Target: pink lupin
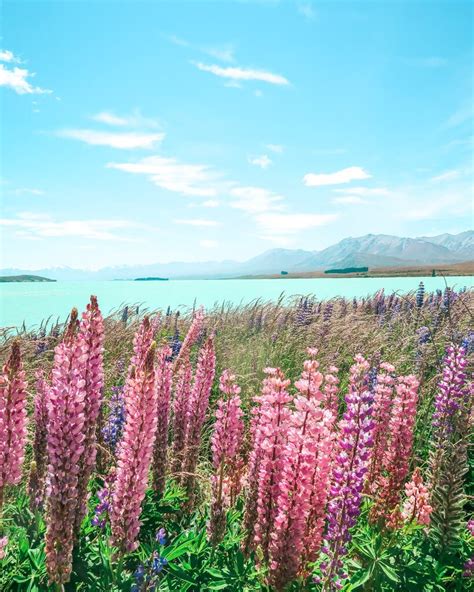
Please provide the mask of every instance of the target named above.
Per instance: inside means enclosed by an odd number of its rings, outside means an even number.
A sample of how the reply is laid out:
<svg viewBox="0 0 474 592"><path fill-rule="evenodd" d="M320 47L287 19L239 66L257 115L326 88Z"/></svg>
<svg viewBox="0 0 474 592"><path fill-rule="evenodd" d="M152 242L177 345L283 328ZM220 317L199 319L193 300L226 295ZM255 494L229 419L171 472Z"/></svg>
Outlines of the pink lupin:
<svg viewBox="0 0 474 592"><path fill-rule="evenodd" d="M226 510L232 502L236 494L235 489L240 477L241 467L241 450L243 439L243 425L240 395L240 388L235 381L235 376L229 370L225 370L220 378L220 391L226 396L218 401L218 407L215 414L216 420L211 440L213 465L215 472L212 478L212 499L210 520L208 526L208 533L212 544L218 543L224 537L226 518Z"/></svg>
<svg viewBox="0 0 474 592"><path fill-rule="evenodd" d="M186 433L185 451L183 465L185 474L184 483L188 498L187 506L189 510L193 508L194 504L194 497L195 473L198 459L201 440L201 431L206 415L211 390L215 372L215 362L214 337L211 335L204 344L199 353L197 367L188 408L188 425Z"/></svg>
<svg viewBox="0 0 474 592"><path fill-rule="evenodd" d="M0 374L0 512L2 507L4 486L13 485L20 481L27 434L26 427L27 422L26 405L26 386L25 373L23 369L19 342L14 341L11 348L11 353Z"/></svg>
<svg viewBox="0 0 474 592"><path fill-rule="evenodd" d="M156 372L157 394L157 425L153 456L153 488L158 495L162 495L165 488L165 479L167 466L168 450L169 421L172 375L171 348L167 345L159 349Z"/></svg>
<svg viewBox="0 0 474 592"><path fill-rule="evenodd" d="M96 439L97 424L100 412L104 380L103 373L103 353L104 331L103 319L95 296L91 296L90 301L80 323L78 335L78 346L82 350L84 377L84 449L80 461L81 467L78 483L78 503L75 521L75 532L78 533L83 519L87 511L87 494L88 484L94 468L97 454Z"/></svg>
<svg viewBox="0 0 474 592"><path fill-rule="evenodd" d="M191 394L192 378L192 367L188 357L182 361L180 366L177 371L176 385L174 390L173 411L173 450L172 473L179 482L182 477L181 473L183 460L183 454L185 445L188 423L188 408Z"/></svg>
<svg viewBox="0 0 474 592"><path fill-rule="evenodd" d="M111 503L110 518L112 534L111 542L118 550L119 555L136 549L138 545L137 539L140 528L141 505L143 501L148 481L148 474L152 459L157 422L156 406L157 400L155 365L156 344L153 342L141 360L137 360L139 365L130 370L125 390L126 422L118 454L116 475Z"/></svg>
<svg viewBox="0 0 474 592"><path fill-rule="evenodd" d="M61 588L69 580L72 566L73 534L78 498L78 481L81 468L79 462L84 450L84 365L85 361L82 349L77 342L77 310L73 309L68 327L63 342L56 347L52 375L52 383L47 397L48 413L48 425L47 448L48 454L46 532L46 565L50 581Z"/></svg>
<svg viewBox="0 0 474 592"><path fill-rule="evenodd" d="M49 390L49 384L47 383L43 370L36 371L36 392L34 402L34 421L35 431L33 447L33 453L34 459L30 471L30 475L28 487L28 491L30 498L30 505L33 510L37 510L41 508L44 502L45 486L45 482L47 467L47 439L48 417L47 397Z"/></svg>

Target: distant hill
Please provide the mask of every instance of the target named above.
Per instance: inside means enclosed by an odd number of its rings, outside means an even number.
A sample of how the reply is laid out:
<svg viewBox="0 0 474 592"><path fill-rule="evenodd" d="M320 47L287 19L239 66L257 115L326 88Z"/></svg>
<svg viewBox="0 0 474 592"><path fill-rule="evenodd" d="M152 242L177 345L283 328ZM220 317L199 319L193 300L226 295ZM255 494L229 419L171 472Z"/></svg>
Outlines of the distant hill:
<svg viewBox="0 0 474 592"><path fill-rule="evenodd" d="M0 276L0 282L5 282L9 283L16 282L54 282L57 280L35 275L10 275L8 276Z"/></svg>
<svg viewBox="0 0 474 592"><path fill-rule="evenodd" d="M447 233L431 237L408 238L382 234L370 234L359 237L348 237L325 249L318 251L295 249L271 249L244 262L233 261L179 262L161 263L142 265L107 267L97 271L91 271L67 268L55 268L36 270L5 269L0 271L5 276L16 276L22 274L37 274L61 280L104 280L146 278L226 278L250 275L277 274L283 269L291 273L317 271L332 268L361 267L404 267L416 265L454 264L474 259L474 231L470 230L455 235Z"/></svg>

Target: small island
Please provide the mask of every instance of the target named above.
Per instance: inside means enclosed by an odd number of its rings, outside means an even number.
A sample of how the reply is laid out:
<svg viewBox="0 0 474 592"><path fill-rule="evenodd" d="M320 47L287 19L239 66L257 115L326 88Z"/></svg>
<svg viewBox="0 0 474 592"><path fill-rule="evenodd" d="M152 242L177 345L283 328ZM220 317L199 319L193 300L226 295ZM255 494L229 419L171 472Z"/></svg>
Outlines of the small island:
<svg viewBox="0 0 474 592"><path fill-rule="evenodd" d="M35 275L16 275L12 276L0 276L0 282L56 282L57 280Z"/></svg>
<svg viewBox="0 0 474 592"><path fill-rule="evenodd" d="M134 281L169 281L169 278L153 277L146 277L142 278L135 278Z"/></svg>

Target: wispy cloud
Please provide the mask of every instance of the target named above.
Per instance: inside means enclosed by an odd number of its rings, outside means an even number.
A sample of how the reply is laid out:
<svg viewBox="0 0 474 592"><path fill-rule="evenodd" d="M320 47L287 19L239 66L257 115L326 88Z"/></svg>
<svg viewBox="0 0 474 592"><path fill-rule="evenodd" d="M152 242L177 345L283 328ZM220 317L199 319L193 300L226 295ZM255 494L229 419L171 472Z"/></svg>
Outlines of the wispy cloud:
<svg viewBox="0 0 474 592"><path fill-rule="evenodd" d="M121 116L109 111L103 111L91 116L91 119L98 122L113 126L126 127L131 127L143 129L146 128L156 129L160 126L159 122L155 119L144 117L139 110L135 110L131 115Z"/></svg>
<svg viewBox="0 0 474 592"><path fill-rule="evenodd" d="M306 186L310 187L332 185L345 184L355 180L362 180L370 178L372 177L362 167L352 166L333 173L309 173L304 176L303 181Z"/></svg>
<svg viewBox="0 0 474 592"><path fill-rule="evenodd" d="M433 182L438 183L442 182L449 181L459 178L461 174L460 171L456 170L449 170L439 175L435 176L430 179Z"/></svg>
<svg viewBox="0 0 474 592"><path fill-rule="evenodd" d="M175 35L170 35L166 37L172 44L182 47L192 49L215 58L221 61L228 62L234 62L235 58L234 54L235 50L232 44L222 44L206 45L194 44L183 38Z"/></svg>
<svg viewBox="0 0 474 592"><path fill-rule="evenodd" d="M219 206L220 204L221 203L217 200L207 200L198 205L202 206L200 207L211 208L215 208Z"/></svg>
<svg viewBox="0 0 474 592"><path fill-rule="evenodd" d="M273 161L265 154L262 155L253 157L249 157L248 162L253 165L258 166L263 169L265 169L269 167L269 166L273 164Z"/></svg>
<svg viewBox="0 0 474 592"><path fill-rule="evenodd" d="M212 249L217 248L218 244L218 241L210 239L204 239L199 241L200 246L207 249Z"/></svg>
<svg viewBox="0 0 474 592"><path fill-rule="evenodd" d="M281 75L267 71L248 68L236 67L223 67L216 65L208 65L201 62L192 62L199 70L211 73L219 77L239 81L259 81L277 85L288 85L289 83L288 79Z"/></svg>
<svg viewBox="0 0 474 592"><path fill-rule="evenodd" d="M284 209L283 201L284 197L266 189L258 187L248 186L243 187L235 187L230 190L230 194L233 199L229 205L233 208L241 210L251 214L256 214L273 211L280 211Z"/></svg>
<svg viewBox="0 0 474 592"><path fill-rule="evenodd" d="M369 202L356 195L347 195L345 196L337 197L333 199L333 203L339 204L350 205L364 205L369 203Z"/></svg>
<svg viewBox="0 0 474 592"><path fill-rule="evenodd" d="M45 193L45 191L35 188L28 188L24 187L26 188L18 188L11 191L12 194L19 195L34 195L38 196L46 194Z"/></svg>
<svg viewBox="0 0 474 592"><path fill-rule="evenodd" d="M16 56L9 50L0 50L0 61L6 62L9 63L21 63L22 61L21 59Z"/></svg>
<svg viewBox="0 0 474 592"><path fill-rule="evenodd" d="M53 92L51 90L42 88L38 86L34 86L28 79L34 77L34 73L30 72L26 69L17 67L9 68L3 64L0 64L0 86L9 88L15 91L16 93L21 95L26 94L49 94Z"/></svg>
<svg viewBox="0 0 474 592"><path fill-rule="evenodd" d="M377 187L373 188L365 187L352 187L350 188L340 188L332 190L336 193L349 194L354 196L373 197L383 196L388 197L393 193L390 190L384 187Z"/></svg>
<svg viewBox="0 0 474 592"><path fill-rule="evenodd" d="M410 58L404 60L406 64L417 67L432 68L437 68L445 66L448 62L447 59L437 56L430 56L426 57Z"/></svg>
<svg viewBox="0 0 474 592"><path fill-rule="evenodd" d="M106 132L88 129L67 129L58 131L56 135L61 137L75 139L91 145L107 146L119 149L153 149L156 144L162 141L165 136L163 132L157 133L133 132Z"/></svg>
<svg viewBox="0 0 474 592"><path fill-rule="evenodd" d="M147 175L154 184L164 189L187 196L214 197L217 193L217 189L212 185L218 176L216 172L210 167L205 165L187 164L181 163L173 158L167 158L159 156L151 156L134 163L119 163L111 162L107 164L107 168L115 169L131 173Z"/></svg>
<svg viewBox="0 0 474 592"><path fill-rule="evenodd" d="M282 154L284 150L284 146L279 144L268 144L267 143L266 148L272 152L280 154Z"/></svg>
<svg viewBox="0 0 474 592"><path fill-rule="evenodd" d="M472 99L466 101L461 107L451 114L442 126L442 128L448 128L448 129L457 127L469 121L473 118L474 114L474 106L472 103Z"/></svg>
<svg viewBox="0 0 474 592"><path fill-rule="evenodd" d="M291 235L299 232L313 228L328 225L337 219L337 214L290 213L286 214L270 213L257 215L256 219L257 223L265 234L271 237Z"/></svg>
<svg viewBox="0 0 474 592"><path fill-rule="evenodd" d="M26 212L18 215L16 218L0 218L0 226L13 228L32 237L41 238L75 237L87 239L104 240L129 240L121 234L115 234L114 231L127 229L138 226L130 221L120 220L99 219L81 220L71 220L59 221L54 219L48 215L40 215Z"/></svg>
<svg viewBox="0 0 474 592"><path fill-rule="evenodd" d="M313 4L309 2L298 2L297 5L297 10L299 14L303 16L308 20L313 20L316 18L317 14L316 10L314 8Z"/></svg>
<svg viewBox="0 0 474 592"><path fill-rule="evenodd" d="M176 224L193 226L198 227L212 227L217 226L220 224L215 220L196 218L190 219L175 219L174 221Z"/></svg>

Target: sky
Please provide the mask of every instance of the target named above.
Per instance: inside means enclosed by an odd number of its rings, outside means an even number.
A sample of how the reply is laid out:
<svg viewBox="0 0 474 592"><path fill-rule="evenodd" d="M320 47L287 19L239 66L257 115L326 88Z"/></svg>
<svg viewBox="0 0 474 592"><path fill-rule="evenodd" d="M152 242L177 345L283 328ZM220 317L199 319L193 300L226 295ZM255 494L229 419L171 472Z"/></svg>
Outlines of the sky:
<svg viewBox="0 0 474 592"><path fill-rule="evenodd" d="M273 247L320 250L348 236L381 233L413 237L465 231L473 226L472 194L473 104L472 3L451 1L332 2L276 1L93 1L3 1L0 58L1 143L0 172L2 253L0 267L31 269L62 266L95 269L105 266L175 261L244 260Z"/></svg>

